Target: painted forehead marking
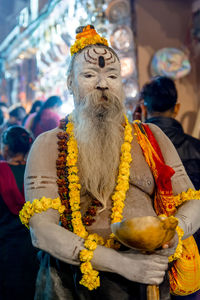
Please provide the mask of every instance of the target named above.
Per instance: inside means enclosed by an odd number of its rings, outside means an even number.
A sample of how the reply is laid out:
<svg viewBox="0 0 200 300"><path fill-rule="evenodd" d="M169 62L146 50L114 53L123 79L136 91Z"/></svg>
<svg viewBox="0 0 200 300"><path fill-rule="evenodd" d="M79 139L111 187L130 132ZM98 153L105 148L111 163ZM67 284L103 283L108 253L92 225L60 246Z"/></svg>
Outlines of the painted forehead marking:
<svg viewBox="0 0 200 300"><path fill-rule="evenodd" d="M95 49L90 48L85 51L84 50L84 55L85 61L91 64L98 65L102 68L105 66L109 65L116 62L116 58L114 54L110 51L104 48L102 53L101 48L100 51L98 51Z"/></svg>

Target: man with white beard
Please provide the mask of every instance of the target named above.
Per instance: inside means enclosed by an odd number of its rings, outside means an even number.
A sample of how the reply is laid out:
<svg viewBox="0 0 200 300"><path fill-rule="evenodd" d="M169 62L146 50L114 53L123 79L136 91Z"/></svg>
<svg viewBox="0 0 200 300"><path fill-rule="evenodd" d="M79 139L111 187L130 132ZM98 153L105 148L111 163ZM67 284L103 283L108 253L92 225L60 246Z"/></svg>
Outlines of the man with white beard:
<svg viewBox="0 0 200 300"><path fill-rule="evenodd" d="M161 285L160 292L161 299L170 299L170 294L163 282L168 266L168 258L181 262L180 258L183 253L182 240L187 241L200 225L199 221L200 205L199 194L195 191L172 144L159 128L153 125L146 126L138 123L131 125L124 114L124 96L120 72L120 62L115 52L107 46L107 41L98 35L93 27L89 25L79 28L75 43L71 48L72 58L68 74L68 87L74 98L75 108L72 114L61 121L60 127L40 135L35 142L28 159L25 177L25 193L27 202L20 214L21 221L30 228L33 245L41 249L41 267L38 275L36 296L36 300L75 299L130 299L135 300L146 299L146 285ZM147 254L121 247L111 232L110 224L134 217L155 216L162 213L169 215L174 214L180 223L178 233L173 240L151 254ZM172 293L191 293L199 288L200 281L193 269L198 269L199 263L194 243L190 241L193 246L192 256L184 263L195 277L189 291L183 286L179 286L172 276L176 271L174 266L173 272L169 273ZM187 264L190 259L193 263L192 267ZM185 192L184 201L181 192ZM187 280L187 274L183 274Z"/></svg>

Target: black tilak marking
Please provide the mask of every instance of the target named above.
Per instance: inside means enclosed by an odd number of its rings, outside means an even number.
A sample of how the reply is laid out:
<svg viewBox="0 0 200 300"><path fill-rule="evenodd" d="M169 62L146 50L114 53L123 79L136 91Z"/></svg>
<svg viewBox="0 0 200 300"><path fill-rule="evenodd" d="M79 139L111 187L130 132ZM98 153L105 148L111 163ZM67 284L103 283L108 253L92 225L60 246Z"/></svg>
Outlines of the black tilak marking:
<svg viewBox="0 0 200 300"><path fill-rule="evenodd" d="M102 68L104 68L105 64L105 61L103 56L99 56L98 61L99 59L99 66Z"/></svg>
<svg viewBox="0 0 200 300"><path fill-rule="evenodd" d="M88 48L87 53L88 57L92 59L93 60L97 61L97 58L93 58L89 53L89 49Z"/></svg>
<svg viewBox="0 0 200 300"><path fill-rule="evenodd" d="M113 58L111 62L110 62L106 64L109 65L113 63L115 63L116 59L114 55L111 57Z"/></svg>
<svg viewBox="0 0 200 300"><path fill-rule="evenodd" d="M112 57L112 53L110 51L110 56L105 59L106 61L111 59Z"/></svg>
<svg viewBox="0 0 200 300"><path fill-rule="evenodd" d="M91 61L87 59L85 52L84 53L84 57L86 62L93 64L96 64L96 62ZM97 59L96 60L97 62Z"/></svg>
<svg viewBox="0 0 200 300"><path fill-rule="evenodd" d="M95 50L97 49L93 49L93 51L97 54L105 55L107 52L107 51L108 50L104 49L104 53L101 53L100 51L100 53Z"/></svg>

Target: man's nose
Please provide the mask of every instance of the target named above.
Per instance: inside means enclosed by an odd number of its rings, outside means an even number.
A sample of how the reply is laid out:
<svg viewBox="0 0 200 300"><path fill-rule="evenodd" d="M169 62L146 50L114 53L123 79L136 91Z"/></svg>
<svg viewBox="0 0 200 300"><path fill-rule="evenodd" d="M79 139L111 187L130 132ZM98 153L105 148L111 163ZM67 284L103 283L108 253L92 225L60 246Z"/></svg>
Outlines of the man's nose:
<svg viewBox="0 0 200 300"><path fill-rule="evenodd" d="M96 89L101 90L107 90L108 88L108 86L106 80L103 78L99 78L98 83L97 81Z"/></svg>

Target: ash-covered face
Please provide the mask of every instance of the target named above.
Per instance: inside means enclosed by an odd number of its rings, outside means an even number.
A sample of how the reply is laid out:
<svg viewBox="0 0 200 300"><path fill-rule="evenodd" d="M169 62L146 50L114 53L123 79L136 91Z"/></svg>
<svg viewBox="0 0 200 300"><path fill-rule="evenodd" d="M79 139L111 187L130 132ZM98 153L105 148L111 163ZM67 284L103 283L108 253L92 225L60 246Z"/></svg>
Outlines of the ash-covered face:
<svg viewBox="0 0 200 300"><path fill-rule="evenodd" d="M99 100L102 103L107 101L106 93L110 93L115 96L119 98L122 103L124 99L124 94L122 84L120 72L120 64L117 58L108 48L95 45L89 48L85 48L75 59L73 69L71 80L70 87L74 96L75 104L79 104L87 95L96 91L103 93ZM101 93L98 94L101 95Z"/></svg>

